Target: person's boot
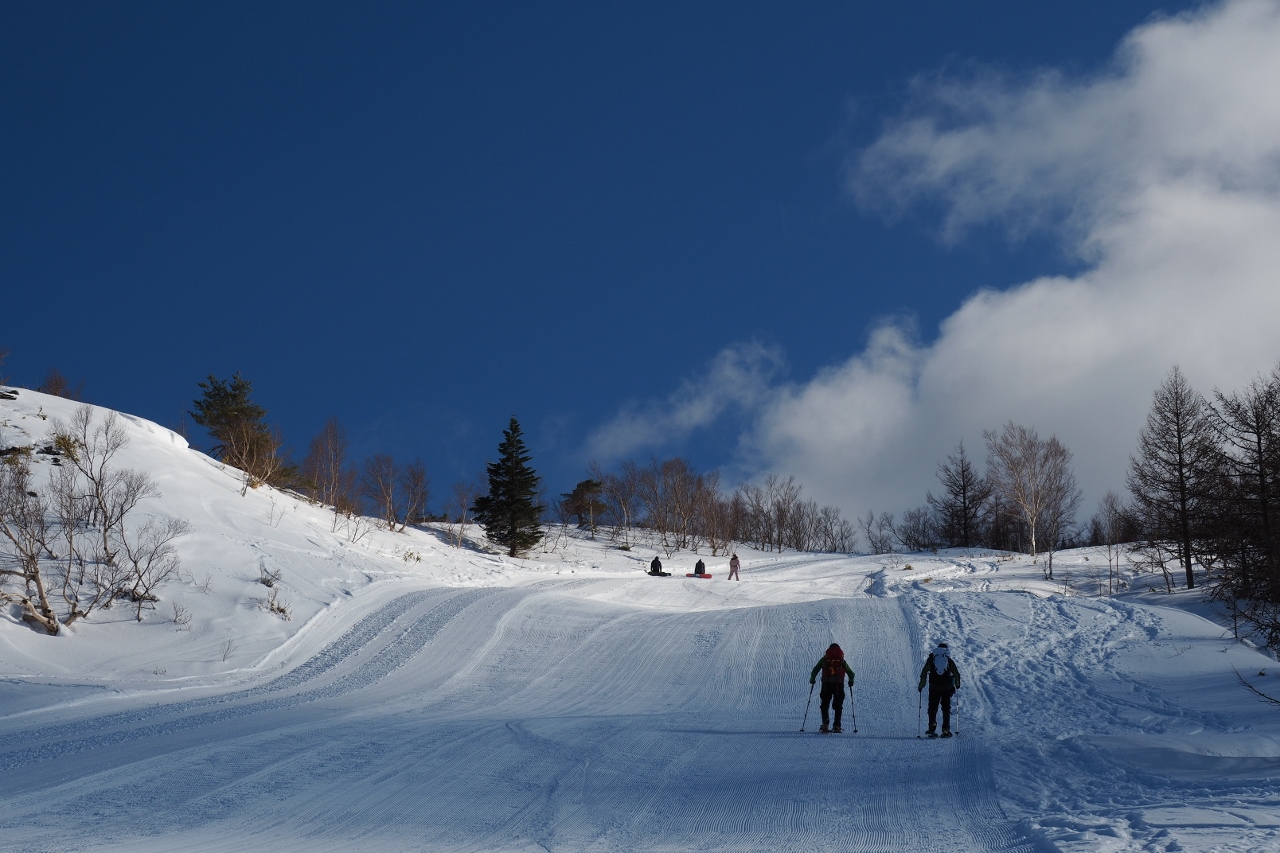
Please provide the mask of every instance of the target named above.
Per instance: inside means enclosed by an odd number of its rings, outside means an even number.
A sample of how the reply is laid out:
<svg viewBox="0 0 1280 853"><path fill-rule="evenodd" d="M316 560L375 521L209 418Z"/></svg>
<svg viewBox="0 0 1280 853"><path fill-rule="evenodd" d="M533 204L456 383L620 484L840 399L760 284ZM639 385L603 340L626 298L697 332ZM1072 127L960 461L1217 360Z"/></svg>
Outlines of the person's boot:
<svg viewBox="0 0 1280 853"><path fill-rule="evenodd" d="M935 726L930 726L926 732L926 736L930 738L937 738L937 732Z"/></svg>
<svg viewBox="0 0 1280 853"><path fill-rule="evenodd" d="M824 722L820 726L818 730L819 733L829 733L828 724Z"/></svg>

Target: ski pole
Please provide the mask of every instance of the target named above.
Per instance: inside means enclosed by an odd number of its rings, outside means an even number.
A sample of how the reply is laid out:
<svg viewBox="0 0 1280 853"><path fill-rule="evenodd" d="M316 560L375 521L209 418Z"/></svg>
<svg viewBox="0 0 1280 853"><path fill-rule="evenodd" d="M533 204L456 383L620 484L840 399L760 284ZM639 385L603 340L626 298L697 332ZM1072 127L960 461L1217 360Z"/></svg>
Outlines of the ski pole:
<svg viewBox="0 0 1280 853"><path fill-rule="evenodd" d="M805 725L807 721L807 715L810 705L814 686L814 682L811 680L811 686L803 720L800 728L800 732L805 732Z"/></svg>
<svg viewBox="0 0 1280 853"><path fill-rule="evenodd" d="M858 729L856 719L856 708L851 684L849 697L850 699L850 709L853 725L853 733L858 733Z"/></svg>
<svg viewBox="0 0 1280 853"><path fill-rule="evenodd" d="M917 737L918 739L922 737L922 702L923 694L922 689L918 689L918 720Z"/></svg>

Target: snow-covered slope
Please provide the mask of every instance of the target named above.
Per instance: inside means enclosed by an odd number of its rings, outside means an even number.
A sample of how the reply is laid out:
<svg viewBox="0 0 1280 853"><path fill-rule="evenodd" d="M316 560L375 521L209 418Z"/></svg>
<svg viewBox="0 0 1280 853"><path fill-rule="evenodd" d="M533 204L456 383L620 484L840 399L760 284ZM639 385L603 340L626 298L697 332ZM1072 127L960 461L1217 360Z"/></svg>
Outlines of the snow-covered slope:
<svg viewBox="0 0 1280 853"><path fill-rule="evenodd" d="M0 850L406 850L477 851L789 850L920 851L1268 850L1280 847L1280 715L1239 686L1233 666L1265 692L1280 694L1274 663L1192 611L1195 601L1139 591L1108 600L1069 594L1022 559L976 553L871 557L760 554L744 550L743 582L725 581L725 558L704 556L715 579L651 578L641 573L654 551L622 552L577 536L526 561L449 548L430 532L373 532L353 543L324 511L264 489L241 496L236 478L156 425L131 420L127 465L150 471L165 494L143 510L185 516L195 531L179 542L187 579L161 590L162 603L139 624L113 609L51 639L5 615L0 630ZM916 677L928 646L948 640L964 677L952 741L922 741ZM831 641L842 643L858 676L842 735L816 735L816 698L802 734L810 668ZM43 413L68 418L69 404L25 391L0 412L0 447L42 435ZM290 621L261 608L260 566L281 573ZM1060 556L1055 570L1084 584L1101 556L1086 550ZM194 614L188 625L172 621L174 602ZM664 562L678 572L696 558L679 554Z"/></svg>

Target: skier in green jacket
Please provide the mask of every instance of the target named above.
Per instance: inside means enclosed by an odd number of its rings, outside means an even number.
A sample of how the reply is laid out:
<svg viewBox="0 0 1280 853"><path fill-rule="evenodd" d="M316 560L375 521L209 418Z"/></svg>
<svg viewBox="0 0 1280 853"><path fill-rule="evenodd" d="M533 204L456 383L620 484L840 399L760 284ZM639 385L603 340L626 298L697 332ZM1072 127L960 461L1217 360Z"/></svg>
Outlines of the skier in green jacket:
<svg viewBox="0 0 1280 853"><path fill-rule="evenodd" d="M822 672L822 686L820 694L821 724L818 732L827 732L842 733L841 720L845 695L844 682L847 674L850 690L854 684L855 674L845 660L843 651L838 644L832 643L822 658L812 669L810 680L811 684L815 683L818 673ZM829 706L834 706L834 725L829 728Z"/></svg>

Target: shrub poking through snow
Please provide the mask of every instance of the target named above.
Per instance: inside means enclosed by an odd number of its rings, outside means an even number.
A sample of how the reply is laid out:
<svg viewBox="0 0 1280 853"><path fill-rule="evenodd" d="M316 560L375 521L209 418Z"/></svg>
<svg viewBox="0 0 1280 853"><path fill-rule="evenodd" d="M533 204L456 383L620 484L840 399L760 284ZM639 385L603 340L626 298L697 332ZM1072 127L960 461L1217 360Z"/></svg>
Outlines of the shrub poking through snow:
<svg viewBox="0 0 1280 853"><path fill-rule="evenodd" d="M58 461L44 477L36 475L30 453L9 454L0 465L0 553L6 558L0 566L0 599L19 605L23 619L51 634L121 599L135 603L137 619L158 601L157 588L179 573L180 563L171 542L189 530L186 520L170 517L152 517L140 525L132 523L134 511L144 498L158 497L160 492L145 473L116 467L112 461L129 440L114 411L97 420L91 405L77 408L69 424L54 420L48 456Z"/></svg>

